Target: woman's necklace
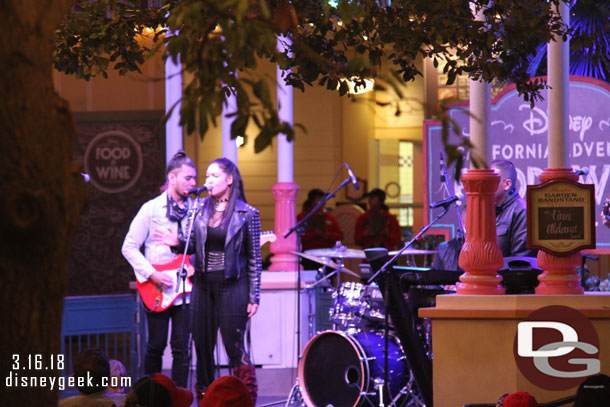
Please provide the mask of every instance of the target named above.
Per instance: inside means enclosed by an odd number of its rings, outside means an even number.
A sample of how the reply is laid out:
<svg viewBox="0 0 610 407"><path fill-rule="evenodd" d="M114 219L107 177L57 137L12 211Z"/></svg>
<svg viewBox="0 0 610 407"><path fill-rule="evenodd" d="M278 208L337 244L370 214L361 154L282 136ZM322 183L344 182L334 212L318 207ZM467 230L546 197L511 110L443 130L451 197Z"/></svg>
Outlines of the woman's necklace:
<svg viewBox="0 0 610 407"><path fill-rule="evenodd" d="M217 203L219 203L228 202L229 198L227 197L228 198L221 199L217 199Z"/></svg>

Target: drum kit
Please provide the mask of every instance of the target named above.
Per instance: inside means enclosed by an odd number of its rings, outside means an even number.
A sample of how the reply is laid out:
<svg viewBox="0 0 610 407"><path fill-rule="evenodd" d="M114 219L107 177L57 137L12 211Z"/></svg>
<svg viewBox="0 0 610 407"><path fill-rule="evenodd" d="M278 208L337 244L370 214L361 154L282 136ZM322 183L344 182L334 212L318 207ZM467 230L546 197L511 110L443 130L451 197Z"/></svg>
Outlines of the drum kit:
<svg viewBox="0 0 610 407"><path fill-rule="evenodd" d="M286 407L389 407L424 406L411 372L402 346L390 322L388 326L388 340L386 346L385 335L385 303L381 292L376 283L366 284L351 281L341 282L337 277L337 290L331 287L333 304L328 311L332 329L320 332L309 339L299 360L297 382L290 395ZM328 267L334 271L318 280L315 285L335 274L359 275L344 267L344 258L365 259L364 251L337 247L329 249L316 249L292 253L320 264L323 275ZM435 253L432 251L412 249L405 255L410 256ZM388 384L384 385L386 361L388 369ZM387 345L387 361L384 359Z"/></svg>

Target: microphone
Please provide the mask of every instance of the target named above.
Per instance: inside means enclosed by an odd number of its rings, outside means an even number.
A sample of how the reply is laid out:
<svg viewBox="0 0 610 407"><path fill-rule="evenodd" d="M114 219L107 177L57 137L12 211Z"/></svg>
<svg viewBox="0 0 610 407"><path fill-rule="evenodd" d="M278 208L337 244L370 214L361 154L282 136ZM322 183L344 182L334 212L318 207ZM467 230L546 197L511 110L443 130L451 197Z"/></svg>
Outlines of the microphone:
<svg viewBox="0 0 610 407"><path fill-rule="evenodd" d="M347 167L348 174L350 178L352 183L355 190L359 190L360 186L354 174L349 165L350 164L345 163L346 169Z"/></svg>
<svg viewBox="0 0 610 407"><path fill-rule="evenodd" d="M456 195L453 196L440 201L434 202L430 204L430 208L436 208L440 206L446 207L459 199L458 196L454 196Z"/></svg>
<svg viewBox="0 0 610 407"><path fill-rule="evenodd" d="M205 191L209 191L210 189L210 187L209 186L204 184L203 186L199 187L197 187L188 191L188 194L195 194L199 195L201 193Z"/></svg>
<svg viewBox="0 0 610 407"><path fill-rule="evenodd" d="M575 171L575 174L581 176L585 176L589 174L589 169L588 167L584 167L580 169Z"/></svg>

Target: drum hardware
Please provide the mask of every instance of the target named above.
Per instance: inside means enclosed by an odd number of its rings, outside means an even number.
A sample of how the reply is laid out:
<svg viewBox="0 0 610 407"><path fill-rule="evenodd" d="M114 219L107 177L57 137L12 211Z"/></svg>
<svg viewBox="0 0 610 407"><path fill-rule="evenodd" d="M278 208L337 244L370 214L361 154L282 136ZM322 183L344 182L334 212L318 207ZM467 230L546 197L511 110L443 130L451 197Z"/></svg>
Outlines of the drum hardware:
<svg viewBox="0 0 610 407"><path fill-rule="evenodd" d="M360 330L374 330L382 328L385 314L383 299L378 287L375 283L371 284L367 286L356 282L346 282L341 285L337 291L333 293L334 306L329 311L329 318L333 323L333 329L340 329L354 332Z"/></svg>
<svg viewBox="0 0 610 407"><path fill-rule="evenodd" d="M379 407L385 407L384 403L383 394L384 383L383 379L377 378L374 380L375 386L376 391L377 389L379 400Z"/></svg>
<svg viewBox="0 0 610 407"><path fill-rule="evenodd" d="M335 272L340 272L345 273L351 275L355 277L359 277L359 275L351 270L347 268L345 268L343 262L336 262L329 258L325 257L319 257L308 253L309 251L304 252L292 251L292 253L296 255L318 263L322 265L336 270Z"/></svg>
<svg viewBox="0 0 610 407"><path fill-rule="evenodd" d="M343 259L346 258L352 258L365 259L365 255L363 250L350 249L343 245L342 245L341 241L337 241L334 248L311 249L304 252L306 254L318 257Z"/></svg>
<svg viewBox="0 0 610 407"><path fill-rule="evenodd" d="M403 390L411 376L408 364L404 357L404 352L397 338L392 335L388 347L390 380L387 386L384 385L384 373L381 353L385 352L384 335L379 332L360 332L353 334L337 331L324 331L312 338L305 347L298 371L299 385L303 399L308 407L336 406L347 407L376 407L381 405L391 407L403 407L408 400L409 394ZM385 400L393 400L389 404Z"/></svg>
<svg viewBox="0 0 610 407"><path fill-rule="evenodd" d="M345 282L333 295L334 304L329 310L329 314L334 320L333 332L344 334L352 338L367 338L374 335L376 342L382 343L378 338L384 338L384 332L382 323L385 313L382 294L378 286L374 283L367 285L354 282ZM375 377L375 370L365 370L370 366L377 366L378 370L386 362L378 352L386 346L380 344L380 349L376 349L373 353L368 352L360 353L358 359L338 371L337 375L342 377L340 386L356 386L362 388L357 407L406 407L425 406L417 392L412 373L408 374L409 382L396 393L392 395L381 393L381 398L379 391L384 389L383 378L379 377L374 378L367 388L362 383L360 378L363 374L367 377ZM310 384L312 388L304 390L315 395L328 384L323 381ZM392 354L393 363L402 363L408 367L408 360L404 353ZM291 407L311 407L311 404L296 404L292 402ZM346 400L341 400L338 405L344 406ZM310 339L311 339L312 326L310 322ZM300 388L292 391L303 392ZM341 331L335 331L339 325ZM349 398L347 403L354 403ZM307 357L313 357L310 353Z"/></svg>
<svg viewBox="0 0 610 407"><path fill-rule="evenodd" d="M318 274L316 276L317 281L310 287L327 282L329 282L331 277L336 274L337 278L338 286L340 283L340 274L343 273L351 275L355 277L359 277L359 275L345 267L342 259L338 259L337 262L327 258L319 257L305 253L294 251L290 252L306 259L316 262L322 265L318 270ZM331 273L326 274L326 267L334 269ZM331 285L328 283L329 287Z"/></svg>
<svg viewBox="0 0 610 407"><path fill-rule="evenodd" d="M307 407L303 399L301 394L301 390L298 384L298 378L297 381L293 387L292 387L287 400L286 402L286 406L295 407ZM262 407L266 407L266 405L264 406L260 406Z"/></svg>

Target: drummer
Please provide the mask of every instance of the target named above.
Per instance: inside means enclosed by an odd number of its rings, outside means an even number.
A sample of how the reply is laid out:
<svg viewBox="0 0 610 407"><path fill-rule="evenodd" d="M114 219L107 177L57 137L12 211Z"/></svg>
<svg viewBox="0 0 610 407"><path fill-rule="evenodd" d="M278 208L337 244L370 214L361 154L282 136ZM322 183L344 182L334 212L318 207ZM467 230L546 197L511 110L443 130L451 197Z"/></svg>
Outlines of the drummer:
<svg viewBox="0 0 610 407"><path fill-rule="evenodd" d="M301 239L303 251L314 249L334 247L336 242L343 238L343 232L336 218L322 207L308 219L306 230ZM305 217L318 203L326 194L320 189L311 189L308 194L307 200L303 203L302 212L298 214L297 219L299 221ZM319 269L322 265L307 259L302 259L302 264L305 269Z"/></svg>

